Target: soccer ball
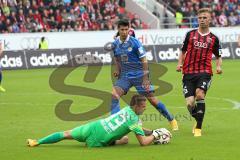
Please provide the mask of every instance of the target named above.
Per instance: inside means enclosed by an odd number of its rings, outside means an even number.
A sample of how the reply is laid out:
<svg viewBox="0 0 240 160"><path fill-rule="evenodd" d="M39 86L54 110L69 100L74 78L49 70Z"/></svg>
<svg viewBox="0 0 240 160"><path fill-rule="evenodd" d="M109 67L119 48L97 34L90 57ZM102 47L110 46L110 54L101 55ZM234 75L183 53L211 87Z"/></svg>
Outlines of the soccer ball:
<svg viewBox="0 0 240 160"><path fill-rule="evenodd" d="M172 137L172 134L169 132L171 131L169 131L165 128L162 128L158 129L160 133L160 138L153 141L154 144L168 144L170 141Z"/></svg>

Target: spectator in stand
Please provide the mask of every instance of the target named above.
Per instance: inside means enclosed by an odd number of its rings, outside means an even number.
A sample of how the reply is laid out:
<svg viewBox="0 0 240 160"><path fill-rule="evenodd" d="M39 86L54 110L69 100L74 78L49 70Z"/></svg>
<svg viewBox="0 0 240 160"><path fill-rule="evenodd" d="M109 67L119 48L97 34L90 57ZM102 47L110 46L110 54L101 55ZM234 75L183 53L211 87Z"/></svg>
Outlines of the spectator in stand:
<svg viewBox="0 0 240 160"><path fill-rule="evenodd" d="M230 26L234 26L239 25L239 19L238 17L240 13L240 1L238 0L227 0L229 1L221 0L187 0L189 1L183 0L173 0L171 1L163 0L168 6L166 7L171 7L176 10L175 11L175 12L181 10L181 13L185 16L183 17L188 16L192 18L191 22L196 22L195 19L196 15L192 15L194 12L200 8L206 7L210 7L212 10L212 18L212 22L211 26L213 27L222 26L220 27ZM193 23L191 27L195 27L197 25ZM184 23L187 22L186 19L183 19Z"/></svg>
<svg viewBox="0 0 240 160"><path fill-rule="evenodd" d="M175 18L176 16L176 24L180 29L183 21L183 15L181 10L179 9L176 13Z"/></svg>
<svg viewBox="0 0 240 160"><path fill-rule="evenodd" d="M131 27L135 29L140 29L142 24L142 23L138 15L136 14L135 14L133 19L131 21Z"/></svg>
<svg viewBox="0 0 240 160"><path fill-rule="evenodd" d="M228 24L227 18L224 13L223 11L219 17L219 22L221 27L227 26Z"/></svg>
<svg viewBox="0 0 240 160"><path fill-rule="evenodd" d="M20 29L17 22L15 21L12 26L12 32L15 33L20 33Z"/></svg>
<svg viewBox="0 0 240 160"><path fill-rule="evenodd" d="M7 3L10 8L10 11L14 11L16 14L17 11L17 7L16 9L17 3L17 1L15 0L7 0Z"/></svg>
<svg viewBox="0 0 240 160"><path fill-rule="evenodd" d="M45 38L46 37L42 37L40 42L39 45L39 49L44 50L48 49L48 44Z"/></svg>
<svg viewBox="0 0 240 160"><path fill-rule="evenodd" d="M62 32L71 30L77 31L82 30L111 30L116 28L115 23L119 18L121 16L126 17L127 13L124 8L125 6L125 0L100 0L102 1L94 0L89 1L85 0L26 0L22 1L12 0L4 0L0 5L0 33L11 32L30 32L55 31L57 30ZM142 23L139 17L135 17L132 21L133 25L137 28L142 28Z"/></svg>
<svg viewBox="0 0 240 160"><path fill-rule="evenodd" d="M3 13L7 18L10 14L10 8L8 6L6 1L4 1L2 5L1 3L1 8L3 12Z"/></svg>
<svg viewBox="0 0 240 160"><path fill-rule="evenodd" d="M231 12L229 17L228 18L229 25L232 26L236 25L237 21L237 18L234 14L234 12Z"/></svg>

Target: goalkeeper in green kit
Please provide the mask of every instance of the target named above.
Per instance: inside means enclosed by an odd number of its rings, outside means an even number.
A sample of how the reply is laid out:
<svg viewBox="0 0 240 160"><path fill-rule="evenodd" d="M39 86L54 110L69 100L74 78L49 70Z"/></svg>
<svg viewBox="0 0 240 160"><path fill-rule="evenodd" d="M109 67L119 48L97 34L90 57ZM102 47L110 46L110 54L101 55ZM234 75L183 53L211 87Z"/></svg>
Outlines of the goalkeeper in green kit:
<svg viewBox="0 0 240 160"><path fill-rule="evenodd" d="M134 95L131 100L130 105L124 108L120 111L114 114L107 118L94 121L67 131L59 132L54 133L46 137L36 140L32 139L28 139L27 142L28 146L32 147L37 146L44 144L49 144L58 142L65 139L69 139L76 140L80 142L85 142L88 147L99 147L115 145L120 144L128 144L128 137L124 135L126 135L130 132L134 132L141 146L150 145L155 140L159 139L161 135L158 129L151 131L152 132L149 136L145 136L144 131L147 131L147 129L143 130L141 122L139 117L144 111L146 107L146 98L141 95Z"/></svg>

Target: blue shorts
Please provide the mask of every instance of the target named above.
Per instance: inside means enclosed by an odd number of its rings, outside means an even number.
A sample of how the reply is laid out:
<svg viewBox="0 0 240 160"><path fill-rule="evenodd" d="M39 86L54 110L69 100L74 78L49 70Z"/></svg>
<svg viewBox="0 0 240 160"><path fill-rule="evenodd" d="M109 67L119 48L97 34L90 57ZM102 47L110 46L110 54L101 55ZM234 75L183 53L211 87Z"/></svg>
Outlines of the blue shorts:
<svg viewBox="0 0 240 160"><path fill-rule="evenodd" d="M154 92L154 88L153 85L150 85L150 88L148 92L144 87L143 89L142 83L142 79L144 78L133 78L121 77L115 82L114 86L120 87L120 88L124 90L124 94L128 94L127 93L132 86L134 86L139 94L144 95L146 95L150 93Z"/></svg>

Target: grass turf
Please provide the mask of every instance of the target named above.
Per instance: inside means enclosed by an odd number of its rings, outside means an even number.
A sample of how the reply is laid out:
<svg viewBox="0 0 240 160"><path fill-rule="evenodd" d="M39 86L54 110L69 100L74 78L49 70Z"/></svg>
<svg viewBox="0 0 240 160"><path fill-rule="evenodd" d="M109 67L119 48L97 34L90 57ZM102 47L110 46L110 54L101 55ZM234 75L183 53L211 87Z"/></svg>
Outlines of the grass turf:
<svg viewBox="0 0 240 160"><path fill-rule="evenodd" d="M75 141L65 141L51 145L44 145L34 148L28 148L25 143L27 138L39 138L47 135L53 132L67 130L82 124L87 123L82 121L64 121L58 118L55 114L55 105L60 101L64 99L71 99L74 101L70 111L74 113L85 112L95 108L101 101L97 99L81 96L67 95L56 92L49 87L49 77L54 69L41 69L27 70L3 71L4 80L3 85L8 91L4 93L0 93L0 159L22 160L31 159L100 159L118 159L122 160L139 159L147 159L206 160L235 159L240 156L239 148L240 136L239 119L240 109L240 103L237 103L239 108L234 110L234 101L240 102L239 71L240 60L225 60L223 67L224 75L214 75L212 84L206 99L207 111L205 117L203 128L203 136L199 138L193 138L191 131L194 120L190 118L186 109L181 87L181 74L174 71L176 63L163 63L164 66L168 68L168 72L160 79L173 84L173 90L165 95L157 97L167 105L169 110L174 114L179 122L180 131L173 133L173 137L171 143L167 145L155 145L144 147L140 147L135 137L131 132L129 135L130 141L128 145L102 148L92 148L90 149ZM104 66L94 83L89 83L83 82L83 76L87 68L79 68L72 72L66 80L67 84L79 86L85 86L105 91L111 92L112 83L109 77L110 73L110 66ZM144 126L151 129L163 127L169 128L168 122L157 114L156 110L148 103L148 108L142 117ZM121 106L124 106L124 102L121 102ZM103 117L107 116L106 113Z"/></svg>

